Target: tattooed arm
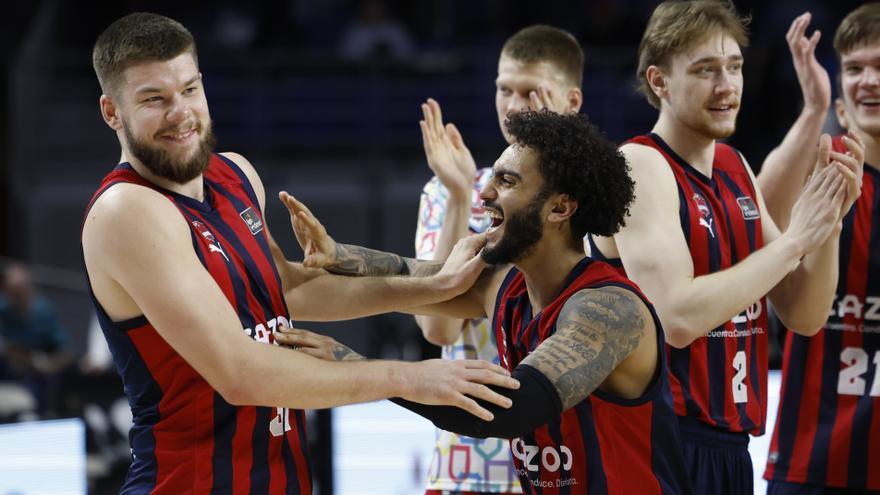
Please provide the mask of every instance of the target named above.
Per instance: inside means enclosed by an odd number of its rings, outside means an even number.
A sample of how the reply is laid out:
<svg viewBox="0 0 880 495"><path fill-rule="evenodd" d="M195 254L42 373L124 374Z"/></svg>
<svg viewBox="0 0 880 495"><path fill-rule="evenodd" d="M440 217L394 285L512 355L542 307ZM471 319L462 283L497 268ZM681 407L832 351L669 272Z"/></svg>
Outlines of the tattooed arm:
<svg viewBox="0 0 880 495"><path fill-rule="evenodd" d="M557 320L556 331L515 368L511 375L522 384L515 390L494 389L512 400L514 406L505 410L488 406L496 418L490 423L476 420L451 408L425 406L397 399L393 401L431 420L438 428L469 436L514 438L531 431L586 399L597 388L623 398L636 398L644 393L657 374L658 352L654 321L646 305L637 295L626 289L611 286L595 289L585 289L572 296L563 307Z"/></svg>
<svg viewBox="0 0 880 495"><path fill-rule="evenodd" d="M626 289L610 286L597 289L585 289L572 296L563 307L557 320L556 332L523 360L522 364L531 366L541 372L554 386L562 402L563 411L583 400L597 388L627 398L639 397L654 377L657 365L657 351L653 319L646 305L637 295Z"/></svg>
<svg viewBox="0 0 880 495"><path fill-rule="evenodd" d="M337 274L353 276L378 276L401 275L421 277L430 276L438 272L443 267L443 262L418 260L389 253L358 246L337 243L335 247L335 257L333 262L324 267L327 271Z"/></svg>

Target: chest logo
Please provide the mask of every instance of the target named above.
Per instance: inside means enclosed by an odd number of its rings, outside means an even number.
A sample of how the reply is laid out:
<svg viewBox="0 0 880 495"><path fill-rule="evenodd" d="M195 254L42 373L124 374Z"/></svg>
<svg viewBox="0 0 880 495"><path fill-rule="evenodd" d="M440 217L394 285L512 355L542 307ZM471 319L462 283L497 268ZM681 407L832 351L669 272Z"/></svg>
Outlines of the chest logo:
<svg viewBox="0 0 880 495"><path fill-rule="evenodd" d="M744 220L754 220L760 218L760 211L752 198L748 196L745 196L737 198L737 202L742 212Z"/></svg>
<svg viewBox="0 0 880 495"><path fill-rule="evenodd" d="M713 227L714 218L708 204L703 196L695 192L692 198L695 203L700 215L699 224L707 229L711 237L715 238Z"/></svg>
<svg viewBox="0 0 880 495"><path fill-rule="evenodd" d="M197 220L193 220L192 225L206 241L210 252L220 253L227 262L230 261L228 257L213 234L211 233L203 223Z"/></svg>
<svg viewBox="0 0 880 495"><path fill-rule="evenodd" d="M254 211L252 207L249 207L240 213L241 217L246 224L253 235L257 234L263 230L263 223L258 214Z"/></svg>

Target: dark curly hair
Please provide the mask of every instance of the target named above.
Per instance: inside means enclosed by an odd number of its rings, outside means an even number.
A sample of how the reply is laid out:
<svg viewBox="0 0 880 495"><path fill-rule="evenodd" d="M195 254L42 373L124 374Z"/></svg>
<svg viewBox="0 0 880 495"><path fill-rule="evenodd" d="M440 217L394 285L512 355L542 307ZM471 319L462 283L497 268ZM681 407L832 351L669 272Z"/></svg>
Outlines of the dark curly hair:
<svg viewBox="0 0 880 495"><path fill-rule="evenodd" d="M586 115L575 113L561 115L546 110L540 111L526 111L510 114L504 125L517 144L525 146L536 152L541 176L544 180L542 194L565 193L578 202L578 209L570 218L572 241L580 248L587 233L603 236L613 235L623 226L634 196L634 184L629 175L629 166L616 145L606 138L598 128L589 121Z"/></svg>

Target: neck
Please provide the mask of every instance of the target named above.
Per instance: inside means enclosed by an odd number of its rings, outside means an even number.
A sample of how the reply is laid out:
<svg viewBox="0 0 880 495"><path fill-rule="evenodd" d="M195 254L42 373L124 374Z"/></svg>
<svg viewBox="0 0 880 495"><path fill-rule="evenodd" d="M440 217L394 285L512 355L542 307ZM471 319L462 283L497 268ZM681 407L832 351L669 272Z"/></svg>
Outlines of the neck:
<svg viewBox="0 0 880 495"><path fill-rule="evenodd" d="M583 250L577 251L567 244L556 243L552 246L542 242L528 257L515 263L517 267L523 274L525 279L529 297L534 313L539 312L553 301L563 289L563 285L567 276L578 262L586 256Z"/></svg>
<svg viewBox="0 0 880 495"><path fill-rule="evenodd" d="M204 188L203 175L200 175L194 179L188 182L183 184L155 175L139 160L130 154L123 150L120 162L128 162L139 175L150 182L160 187L200 201L204 201Z"/></svg>
<svg viewBox="0 0 880 495"><path fill-rule="evenodd" d="M708 177L712 177L715 145L715 139L681 124L668 115L668 112L661 111L657 122L651 132L658 135L682 158L693 167Z"/></svg>

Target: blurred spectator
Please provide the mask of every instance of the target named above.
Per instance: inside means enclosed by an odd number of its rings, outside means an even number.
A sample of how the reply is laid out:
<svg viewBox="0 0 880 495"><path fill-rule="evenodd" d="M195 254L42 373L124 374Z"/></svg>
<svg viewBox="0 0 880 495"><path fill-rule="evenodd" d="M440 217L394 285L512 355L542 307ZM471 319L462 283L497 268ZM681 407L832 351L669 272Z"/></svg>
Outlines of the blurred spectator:
<svg viewBox="0 0 880 495"><path fill-rule="evenodd" d="M402 23L388 15L386 4L380 0L367 0L362 4L360 15L348 28L343 34L340 49L340 54L344 59L355 62L406 62L413 58L415 51L414 43L409 33Z"/></svg>
<svg viewBox="0 0 880 495"><path fill-rule="evenodd" d="M36 292L30 272L22 263L12 263L5 268L0 299L0 350L0 371L4 376L0 378L17 380L28 388L37 400L40 414L45 414L55 406L53 398L57 374L71 359L66 350L69 335L60 325L54 308L50 301Z"/></svg>

